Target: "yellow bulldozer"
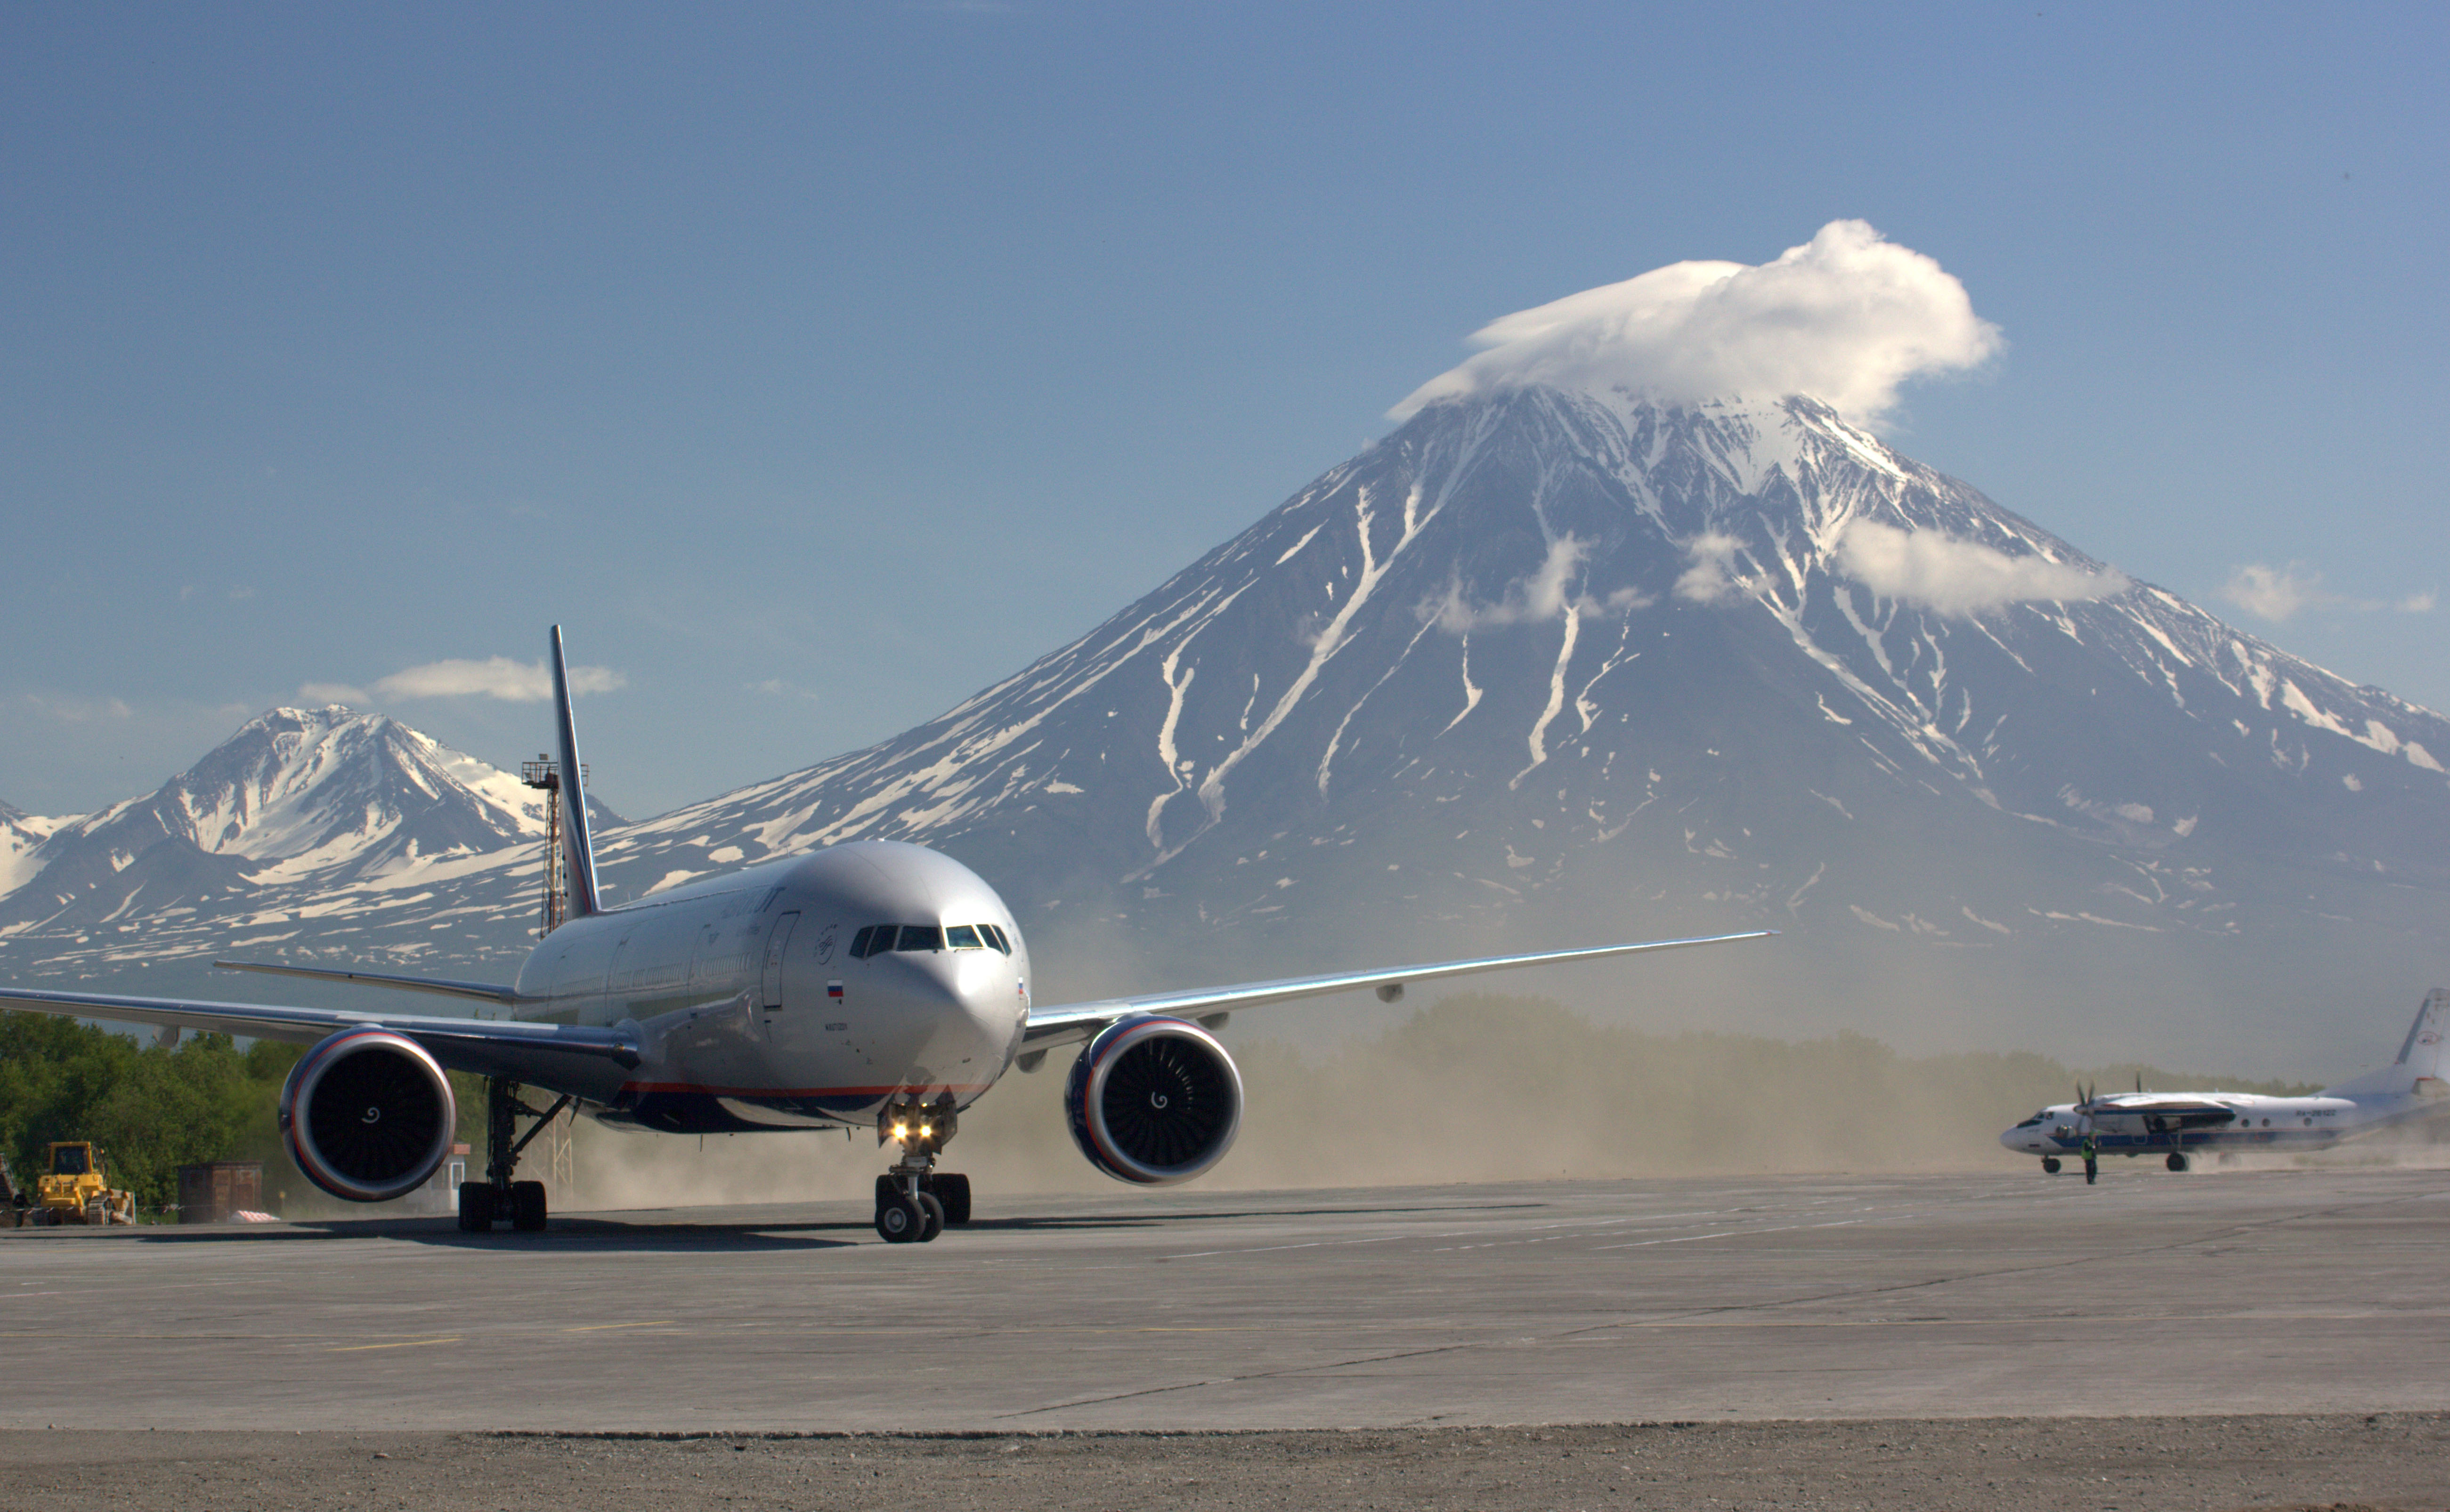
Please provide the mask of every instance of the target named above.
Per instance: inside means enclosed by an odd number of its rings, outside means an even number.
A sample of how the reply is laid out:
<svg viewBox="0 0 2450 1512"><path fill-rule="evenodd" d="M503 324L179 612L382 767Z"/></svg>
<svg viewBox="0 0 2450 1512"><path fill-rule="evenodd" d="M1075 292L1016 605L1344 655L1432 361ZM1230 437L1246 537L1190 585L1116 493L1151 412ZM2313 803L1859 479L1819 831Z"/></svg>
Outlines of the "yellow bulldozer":
<svg viewBox="0 0 2450 1512"><path fill-rule="evenodd" d="M47 1148L47 1171L37 1177L32 1192L14 1192L10 1196L10 1209L18 1226L34 1226L134 1224L134 1200L131 1192L110 1190L104 1175L100 1152L89 1141L51 1142Z"/></svg>

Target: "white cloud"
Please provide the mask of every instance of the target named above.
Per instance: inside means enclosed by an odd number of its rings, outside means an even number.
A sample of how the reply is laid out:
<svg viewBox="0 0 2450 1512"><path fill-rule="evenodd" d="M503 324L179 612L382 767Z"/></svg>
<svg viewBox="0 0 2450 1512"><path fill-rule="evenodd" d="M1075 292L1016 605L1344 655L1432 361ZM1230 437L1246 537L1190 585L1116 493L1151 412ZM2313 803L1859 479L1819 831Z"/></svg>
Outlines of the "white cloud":
<svg viewBox="0 0 2450 1512"><path fill-rule="evenodd" d="M1911 532L1859 519L1849 526L1837 543L1836 566L1880 595L1911 602L1949 614L1970 615L2022 602L2094 600L2122 592L2132 584L2116 571L2094 572L2033 555L2012 556L1991 547L1928 531Z"/></svg>
<svg viewBox="0 0 2450 1512"><path fill-rule="evenodd" d="M2333 597L2323 591L2321 573L2304 571L2301 564L2293 563L2278 570L2262 564L2250 564L2238 568L2219 592L2224 599L2263 619L2282 623L2305 609L2330 603Z"/></svg>
<svg viewBox="0 0 2450 1512"><path fill-rule="evenodd" d="M509 702L538 702L552 697L552 676L542 662L525 663L498 655L483 660L449 659L409 668L376 681L369 690L334 683L309 683L301 687L301 696L311 701L363 704L383 700L471 696L486 696ZM569 669L572 695L611 691L626 686L626 675L601 667L579 667Z"/></svg>
<svg viewBox="0 0 2450 1512"><path fill-rule="evenodd" d="M1673 586L1677 597L1695 602L1713 603L1739 593L1742 586L1734 574L1734 558L1741 544L1736 537L1717 533L1705 533L1687 544L1686 552L1691 564Z"/></svg>
<svg viewBox="0 0 2450 1512"><path fill-rule="evenodd" d="M2358 598L2330 591L2324 585L2323 574L2293 561L2278 569L2260 563L2239 566L2218 592L2223 599L2264 620L2281 624L2308 610L2338 610L2358 612L2391 611L2408 613L2428 613L2436 607L2437 595L2429 591L2411 593L2396 601Z"/></svg>
<svg viewBox="0 0 2450 1512"><path fill-rule="evenodd" d="M1499 319L1468 339L1481 354L1424 385L1389 413L1400 421L1433 401L1530 383L1607 393L1618 389L1667 402L1739 397L1771 399L1800 393L1820 398L1859 420L1876 421L1895 401L1898 385L1913 377L1969 369L1991 358L2002 345L1997 328L1976 317L1962 284L1929 256L1886 242L1863 221L1837 221L1770 263L1687 261Z"/></svg>
<svg viewBox="0 0 2450 1512"><path fill-rule="evenodd" d="M1568 606L1585 614L1615 614L1644 606L1650 601L1636 590L1621 589L1602 600L1569 591L1592 548L1570 534L1551 541L1541 567L1529 577L1510 585L1503 598L1495 604L1474 605L1466 600L1459 584L1450 585L1443 600L1424 607L1421 614L1450 633L1463 634L1472 630L1562 617Z"/></svg>
<svg viewBox="0 0 2450 1512"><path fill-rule="evenodd" d="M772 697L781 697L816 702L822 701L821 695L814 690L803 688L786 679L772 678L745 686L746 690Z"/></svg>
<svg viewBox="0 0 2450 1512"><path fill-rule="evenodd" d="M25 700L40 713L57 722L68 724L85 724L102 720L124 721L131 719L134 711L126 702L115 696L102 698L52 697L29 692Z"/></svg>

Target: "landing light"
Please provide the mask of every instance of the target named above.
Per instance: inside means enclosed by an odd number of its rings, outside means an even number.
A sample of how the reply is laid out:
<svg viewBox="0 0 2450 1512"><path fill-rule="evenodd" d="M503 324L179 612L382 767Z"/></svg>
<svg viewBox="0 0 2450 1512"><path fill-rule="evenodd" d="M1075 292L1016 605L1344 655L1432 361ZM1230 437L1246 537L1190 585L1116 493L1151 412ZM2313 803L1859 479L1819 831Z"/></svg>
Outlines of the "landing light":
<svg viewBox="0 0 2450 1512"><path fill-rule="evenodd" d="M893 1134L898 1139L905 1137L908 1132L906 1123L896 1123L893 1127Z"/></svg>

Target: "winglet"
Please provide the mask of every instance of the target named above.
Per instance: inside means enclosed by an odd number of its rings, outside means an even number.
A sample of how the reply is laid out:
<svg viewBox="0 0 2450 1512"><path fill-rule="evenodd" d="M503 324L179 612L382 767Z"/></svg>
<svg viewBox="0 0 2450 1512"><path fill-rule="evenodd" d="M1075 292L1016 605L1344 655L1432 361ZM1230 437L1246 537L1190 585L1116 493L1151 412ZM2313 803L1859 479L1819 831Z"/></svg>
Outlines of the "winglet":
<svg viewBox="0 0 2450 1512"><path fill-rule="evenodd" d="M554 689L558 722L560 803L564 829L565 879L570 918L583 918L601 912L590 826L560 626L552 629Z"/></svg>

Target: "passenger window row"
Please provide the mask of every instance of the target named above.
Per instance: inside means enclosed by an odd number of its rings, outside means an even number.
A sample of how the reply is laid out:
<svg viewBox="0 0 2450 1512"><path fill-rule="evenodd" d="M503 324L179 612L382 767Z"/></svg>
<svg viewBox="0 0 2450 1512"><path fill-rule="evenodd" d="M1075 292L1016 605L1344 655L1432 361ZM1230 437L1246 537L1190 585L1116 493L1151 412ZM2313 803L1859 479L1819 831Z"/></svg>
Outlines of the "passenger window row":
<svg viewBox="0 0 2450 1512"><path fill-rule="evenodd" d="M948 949L994 949L1008 957L1012 952L1011 942L998 925L989 924L943 926L908 924L880 924L862 927L855 936L848 954L854 960L892 951L939 951Z"/></svg>

